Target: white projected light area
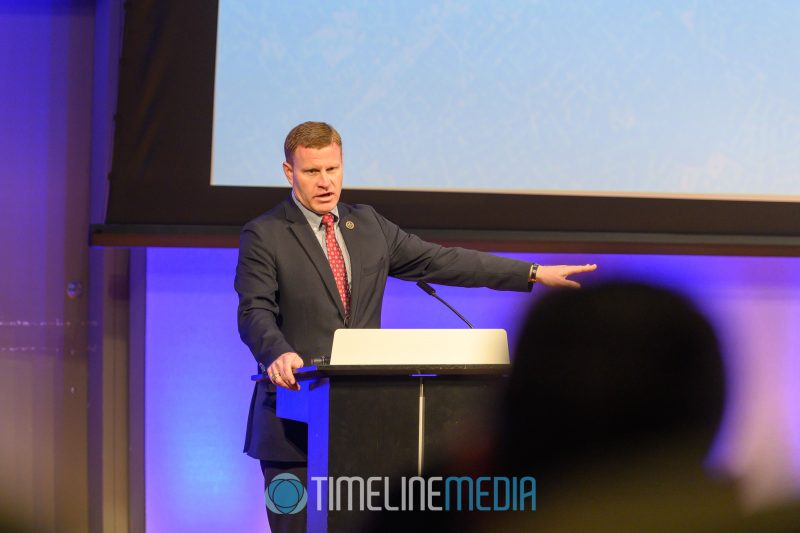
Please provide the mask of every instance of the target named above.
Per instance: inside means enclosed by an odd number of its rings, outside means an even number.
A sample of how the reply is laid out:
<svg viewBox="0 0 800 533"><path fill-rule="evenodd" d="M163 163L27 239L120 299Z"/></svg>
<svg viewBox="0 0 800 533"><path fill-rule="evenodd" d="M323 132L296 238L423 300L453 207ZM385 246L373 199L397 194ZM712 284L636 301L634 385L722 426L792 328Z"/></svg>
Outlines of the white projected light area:
<svg viewBox="0 0 800 533"><path fill-rule="evenodd" d="M413 2L220 0L214 115L212 181L214 185L287 186L280 167L284 137L292 126L310 119L332 123L344 136L345 187L421 190L554 191L712 195L800 196L800 2L686 1L618 2L511 1Z"/></svg>

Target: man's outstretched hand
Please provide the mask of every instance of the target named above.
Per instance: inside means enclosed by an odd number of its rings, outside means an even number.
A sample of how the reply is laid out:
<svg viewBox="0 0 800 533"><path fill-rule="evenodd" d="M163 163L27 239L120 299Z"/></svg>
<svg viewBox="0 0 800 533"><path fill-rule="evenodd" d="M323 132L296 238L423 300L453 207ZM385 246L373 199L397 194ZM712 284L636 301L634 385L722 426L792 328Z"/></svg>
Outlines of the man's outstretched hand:
<svg viewBox="0 0 800 533"><path fill-rule="evenodd" d="M575 265L539 266L536 275L536 282L549 287L559 287L580 288L580 283L568 279L568 277L573 275L596 270L597 264L588 264L586 265Z"/></svg>
<svg viewBox="0 0 800 533"><path fill-rule="evenodd" d="M303 359L296 353L292 352L288 352L281 355L268 367L267 372L271 382L278 386L291 390L300 390L300 386L293 375L295 370L304 366Z"/></svg>

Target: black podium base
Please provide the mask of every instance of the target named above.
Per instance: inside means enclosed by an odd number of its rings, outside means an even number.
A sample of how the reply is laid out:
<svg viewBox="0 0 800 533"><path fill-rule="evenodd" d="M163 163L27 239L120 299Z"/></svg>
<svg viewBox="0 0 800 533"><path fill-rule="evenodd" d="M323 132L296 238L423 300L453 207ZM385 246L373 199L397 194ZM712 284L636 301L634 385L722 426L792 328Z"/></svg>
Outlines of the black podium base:
<svg viewBox="0 0 800 533"><path fill-rule="evenodd" d="M379 374L371 367L309 368L298 375L304 388L302 392L278 391L278 415L309 423L308 505L308 531L359 531L375 516L369 509L397 505L386 492L391 487L398 487L403 477L409 478L433 470L445 462L452 451L469 445L475 434L493 430L490 414L494 412L507 365L471 365L459 367L382 367Z"/></svg>

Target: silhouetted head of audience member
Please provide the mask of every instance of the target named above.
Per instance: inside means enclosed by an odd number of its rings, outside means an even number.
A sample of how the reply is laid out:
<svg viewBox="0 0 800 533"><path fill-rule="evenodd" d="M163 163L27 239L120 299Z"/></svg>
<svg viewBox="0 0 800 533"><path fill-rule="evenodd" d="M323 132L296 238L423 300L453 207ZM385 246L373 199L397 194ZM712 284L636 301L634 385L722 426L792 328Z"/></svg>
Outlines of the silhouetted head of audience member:
<svg viewBox="0 0 800 533"><path fill-rule="evenodd" d="M615 282L572 290L554 291L543 296L531 309L518 341L507 394L500 448L501 465L513 471L543 477L549 473L623 455L654 445L663 446L680 440L682 448L700 465L712 441L722 415L725 392L723 364L716 335L707 319L689 300L669 290L634 282Z"/></svg>

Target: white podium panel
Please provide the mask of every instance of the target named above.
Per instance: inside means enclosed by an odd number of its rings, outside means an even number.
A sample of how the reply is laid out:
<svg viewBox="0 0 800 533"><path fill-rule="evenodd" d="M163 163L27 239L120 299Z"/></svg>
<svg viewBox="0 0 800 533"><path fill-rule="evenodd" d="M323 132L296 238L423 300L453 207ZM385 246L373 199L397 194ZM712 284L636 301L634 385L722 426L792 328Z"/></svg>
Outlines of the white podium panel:
<svg viewBox="0 0 800 533"><path fill-rule="evenodd" d="M507 333L502 329L340 329L335 332L330 365L429 365L433 364L450 365L509 364Z"/></svg>

